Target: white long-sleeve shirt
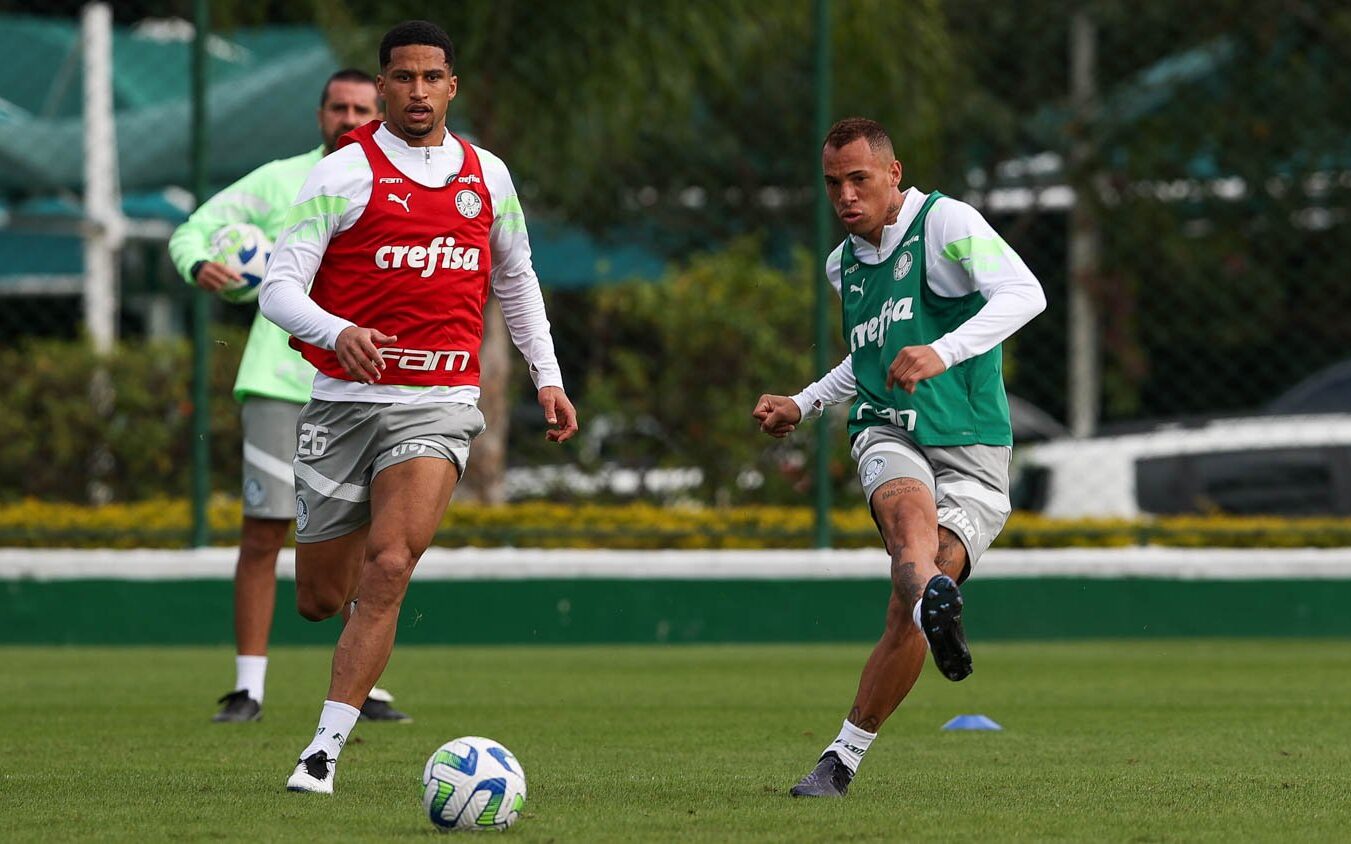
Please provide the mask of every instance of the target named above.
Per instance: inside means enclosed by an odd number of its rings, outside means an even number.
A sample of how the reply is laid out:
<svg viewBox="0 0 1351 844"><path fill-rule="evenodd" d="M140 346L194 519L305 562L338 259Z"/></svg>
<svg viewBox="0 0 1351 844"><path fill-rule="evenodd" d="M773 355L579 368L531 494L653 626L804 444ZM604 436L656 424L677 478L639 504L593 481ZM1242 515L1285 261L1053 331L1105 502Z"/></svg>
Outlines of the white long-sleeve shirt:
<svg viewBox="0 0 1351 844"><path fill-rule="evenodd" d="M935 202L924 223L927 284L938 295L953 299L978 291L987 301L974 316L930 345L948 368L992 349L1045 309L1046 301L1041 285L1018 255L1006 244L973 206L946 196ZM823 407L852 399L857 392L851 357L847 355L830 372L792 397L806 420L821 413ZM888 261L928 198L913 187L907 190L896 222L883 228L880 248L852 234L848 238L857 260L871 266ZM838 295L842 290L841 266L844 242L828 256L826 274ZM978 249L963 248L974 242L990 247Z"/></svg>
<svg viewBox="0 0 1351 844"><path fill-rule="evenodd" d="M260 309L268 319L303 341L333 350L338 334L353 323L321 308L307 293L331 238L351 228L360 218L372 195L373 173L360 144L350 144L323 158L310 173L295 202L286 227L278 237L259 296ZM501 305L512 340L525 359L536 387L563 386L538 279L534 271L523 213L508 168L496 155L475 146L492 200L494 219L489 238L492 261L490 284ZM442 146L412 147L382 126L373 134L376 142L394 166L408 178L426 187L440 187L462 169L464 150L448 131ZM478 386L415 387L362 383L316 374L312 397L327 400L389 403L430 402L478 403Z"/></svg>

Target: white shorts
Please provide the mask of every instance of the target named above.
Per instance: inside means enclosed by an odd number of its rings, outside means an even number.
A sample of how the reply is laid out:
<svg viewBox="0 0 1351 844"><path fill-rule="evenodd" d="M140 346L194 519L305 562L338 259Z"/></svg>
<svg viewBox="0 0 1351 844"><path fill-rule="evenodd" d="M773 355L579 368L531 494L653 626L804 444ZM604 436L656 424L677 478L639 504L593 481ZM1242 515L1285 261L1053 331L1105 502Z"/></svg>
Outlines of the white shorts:
<svg viewBox="0 0 1351 844"><path fill-rule="evenodd" d="M912 478L922 481L934 495L939 525L952 531L966 547L968 563L972 568L1001 531L1010 514L1009 479L1010 447L985 445L937 447L919 445L905 432L889 426L876 426L863 430L854 441L851 454L858 463L859 478L870 507L873 493L884 483L901 478Z"/></svg>

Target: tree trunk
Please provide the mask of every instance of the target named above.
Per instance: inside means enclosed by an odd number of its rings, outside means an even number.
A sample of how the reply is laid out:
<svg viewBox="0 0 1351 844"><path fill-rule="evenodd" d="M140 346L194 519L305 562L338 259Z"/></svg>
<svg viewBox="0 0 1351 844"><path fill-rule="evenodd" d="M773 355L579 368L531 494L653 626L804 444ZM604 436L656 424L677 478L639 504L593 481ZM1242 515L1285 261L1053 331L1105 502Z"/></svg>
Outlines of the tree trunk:
<svg viewBox="0 0 1351 844"><path fill-rule="evenodd" d="M483 340L480 352L480 396L479 407L486 420L486 430L474 441L467 471L457 494L477 503L502 503L505 499L505 478L507 443L510 423L511 393L510 385L512 348L507 328L498 301L493 296L485 306Z"/></svg>

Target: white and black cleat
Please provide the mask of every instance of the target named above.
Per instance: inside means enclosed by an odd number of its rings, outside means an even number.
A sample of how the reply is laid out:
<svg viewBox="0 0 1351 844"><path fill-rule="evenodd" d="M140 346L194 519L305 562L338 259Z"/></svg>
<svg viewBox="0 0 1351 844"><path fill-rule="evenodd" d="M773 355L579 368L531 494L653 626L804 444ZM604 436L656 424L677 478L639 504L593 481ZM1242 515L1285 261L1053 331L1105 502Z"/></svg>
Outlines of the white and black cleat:
<svg viewBox="0 0 1351 844"><path fill-rule="evenodd" d="M944 676L953 681L960 681L972 673L972 659L967 645L961 620L963 601L956 583L948 575L940 574L930 579L924 589L920 604L920 626L927 640L936 665Z"/></svg>
<svg viewBox="0 0 1351 844"><path fill-rule="evenodd" d="M332 794L334 790L336 759L330 759L325 751L320 750L299 761L286 786L287 791Z"/></svg>

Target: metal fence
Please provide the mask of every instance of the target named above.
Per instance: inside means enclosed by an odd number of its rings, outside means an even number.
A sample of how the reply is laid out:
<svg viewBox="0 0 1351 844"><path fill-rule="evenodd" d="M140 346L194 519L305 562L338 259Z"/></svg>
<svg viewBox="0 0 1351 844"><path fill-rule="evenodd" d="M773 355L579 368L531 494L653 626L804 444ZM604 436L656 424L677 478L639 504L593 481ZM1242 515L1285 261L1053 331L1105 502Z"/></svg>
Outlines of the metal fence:
<svg viewBox="0 0 1351 844"><path fill-rule="evenodd" d="M1351 356L1347 198L1351 188L1351 55L1351 12L1339 2L1024 2L752 2L425 3L336 0L320 10L214 2L208 53L209 182L218 188L262 163L317 144L312 108L327 72L349 64L375 72L378 36L395 21L422 16L442 24L457 43L460 93L451 108L451 127L505 158L523 201L564 371L587 430L574 448L546 449L521 366L508 377L496 432L511 431L502 462L477 488L487 496L806 504L816 477L810 433L771 445L748 423L759 392L793 392L814 377L815 216L821 139L813 108L823 98L834 116L871 115L891 130L908 184L962 198L980 210L1042 280L1050 307L1005 346L1005 373L1021 442L1051 441L1019 450L1021 504L1058 515L1132 515L1140 511L1351 512L1351 436L1341 415L1310 423L1270 411L1348 410L1344 387L1297 384ZM109 68L120 213L112 213L71 150L100 148L90 48L75 18L4 16L0 124L3 203L0 344L17 347L36 336L75 337L89 330L87 280L99 233L118 270L114 325L124 342L185 335L190 294L166 261L162 239L190 208L188 57L192 26L151 2L116 4ZM826 463L836 501L858 500L839 424ZM213 458L217 488L235 488L226 447ZM825 11L830 71L822 74L815 45ZM215 303L216 320L243 324L250 314Z"/></svg>

